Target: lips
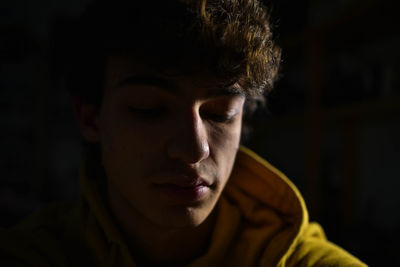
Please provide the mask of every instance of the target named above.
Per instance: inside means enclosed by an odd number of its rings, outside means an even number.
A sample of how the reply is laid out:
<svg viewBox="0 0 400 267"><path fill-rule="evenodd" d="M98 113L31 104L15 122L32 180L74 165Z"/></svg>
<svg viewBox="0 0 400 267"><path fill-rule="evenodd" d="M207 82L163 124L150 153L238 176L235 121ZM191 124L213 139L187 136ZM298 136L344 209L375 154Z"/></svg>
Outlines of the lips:
<svg viewBox="0 0 400 267"><path fill-rule="evenodd" d="M169 184L174 185L181 187L194 187L200 185L211 186L212 182L207 175L203 175L196 169L184 166L169 166L169 168L163 171L156 174L154 178L157 178L153 182L154 184L161 185Z"/></svg>
<svg viewBox="0 0 400 267"><path fill-rule="evenodd" d="M167 201L171 201L180 203L193 202L197 202L205 198L212 189L213 181L208 175L204 175L199 170L186 165L175 164L171 164L161 172L154 176L155 180L153 180L153 187L160 196Z"/></svg>
<svg viewBox="0 0 400 267"><path fill-rule="evenodd" d="M165 185L173 185L179 187L186 188L190 188L200 186L200 185L205 186L209 186L209 184L203 179L199 177L192 178L190 177L185 176L180 178L178 177L177 177L168 182L162 183Z"/></svg>
<svg viewBox="0 0 400 267"><path fill-rule="evenodd" d="M196 182L196 184L190 185L186 184L182 185L182 184L179 185L171 183L172 184L160 184L155 186L155 189L163 196L170 200L177 202L196 202L201 200L205 198L210 191L210 187L203 183Z"/></svg>
<svg viewBox="0 0 400 267"><path fill-rule="evenodd" d="M181 201L198 201L204 198L210 190L211 183L194 172L188 172L182 173L172 175L162 175L162 181L154 183L155 189L161 194L165 196L170 200Z"/></svg>

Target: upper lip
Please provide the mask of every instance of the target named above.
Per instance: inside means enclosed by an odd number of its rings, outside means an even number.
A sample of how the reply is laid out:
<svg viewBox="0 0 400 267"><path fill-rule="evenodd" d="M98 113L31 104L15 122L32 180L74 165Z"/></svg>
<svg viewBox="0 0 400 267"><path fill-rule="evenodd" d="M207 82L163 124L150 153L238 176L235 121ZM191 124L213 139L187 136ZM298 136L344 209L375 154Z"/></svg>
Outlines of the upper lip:
<svg viewBox="0 0 400 267"><path fill-rule="evenodd" d="M202 179L201 178L197 178L195 179L185 180L181 180L173 181L170 183L166 183L168 184L177 186L186 188L190 188L200 186L207 186L206 182Z"/></svg>
<svg viewBox="0 0 400 267"><path fill-rule="evenodd" d="M201 176L197 171L193 170L186 170L184 171L173 172L166 174L168 175L162 175L162 180L155 183L156 185L163 186L169 186L169 185L181 187L186 188L191 188L199 186L209 186L212 184L211 183Z"/></svg>

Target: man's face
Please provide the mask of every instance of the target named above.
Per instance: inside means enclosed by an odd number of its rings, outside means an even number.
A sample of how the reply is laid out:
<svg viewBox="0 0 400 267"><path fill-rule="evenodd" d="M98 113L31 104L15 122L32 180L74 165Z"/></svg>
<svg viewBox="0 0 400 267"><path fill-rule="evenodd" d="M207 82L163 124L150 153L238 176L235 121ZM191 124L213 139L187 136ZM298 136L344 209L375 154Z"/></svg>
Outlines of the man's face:
<svg viewBox="0 0 400 267"><path fill-rule="evenodd" d="M136 65L130 59L119 57L111 57L108 62L106 73L106 84L103 101L98 118L99 139L101 146L103 163L108 179L108 184L126 200L136 214L156 225L170 227L179 227L196 226L202 223L212 211L230 175L239 145L242 122L242 112L245 99L237 85L222 85L216 80L204 74L182 76L162 73Z"/></svg>

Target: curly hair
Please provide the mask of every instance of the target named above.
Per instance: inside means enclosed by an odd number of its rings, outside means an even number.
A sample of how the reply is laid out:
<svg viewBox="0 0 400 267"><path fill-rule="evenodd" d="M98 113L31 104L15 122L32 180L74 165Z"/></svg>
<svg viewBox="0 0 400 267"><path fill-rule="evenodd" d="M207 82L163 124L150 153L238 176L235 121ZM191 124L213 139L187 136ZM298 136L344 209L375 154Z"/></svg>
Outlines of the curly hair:
<svg viewBox="0 0 400 267"><path fill-rule="evenodd" d="M259 95L270 91L276 78L280 60L280 50L273 42L266 9L258 0L246 0L214 1L201 0L198 8L202 24L202 38L211 42L213 46L224 48L217 65L220 70L236 75L239 83L246 91L250 95Z"/></svg>
<svg viewBox="0 0 400 267"><path fill-rule="evenodd" d="M198 70L206 70L220 78L239 83L249 98L261 100L272 88L277 75L280 61L280 49L273 43L267 10L259 0L196 0L152 1L116 0L112 1L99 0L90 5L73 27L58 32L59 42L63 48L58 49L58 60L66 75L67 87L71 94L89 103L100 105L103 93L105 68L108 55L122 55L132 57L136 62L160 69L172 68L185 72L194 72Z"/></svg>

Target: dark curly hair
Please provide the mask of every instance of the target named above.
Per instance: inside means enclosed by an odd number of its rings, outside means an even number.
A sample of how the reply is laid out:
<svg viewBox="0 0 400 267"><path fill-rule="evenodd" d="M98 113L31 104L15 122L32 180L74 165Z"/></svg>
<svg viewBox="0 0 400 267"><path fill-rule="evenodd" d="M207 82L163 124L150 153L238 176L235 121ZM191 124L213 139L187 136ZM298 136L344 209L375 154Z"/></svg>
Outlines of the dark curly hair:
<svg viewBox="0 0 400 267"><path fill-rule="evenodd" d="M202 0L158 1L104 0L93 3L69 31L58 34L63 36L62 60L66 73L68 89L72 95L80 97L87 102L99 104L101 100L102 79L107 57L114 54L122 54L133 57L137 62L159 68L175 68L185 71L194 71L205 68L221 78L238 81L248 96L255 96L268 93L272 88L280 64L280 49L273 43L267 11L263 4L256 0Z"/></svg>
<svg viewBox="0 0 400 267"><path fill-rule="evenodd" d="M263 105L264 98L271 90L277 75L280 61L280 49L273 43L266 6L257 0L176 0L166 1L100 0L91 4L80 18L67 30L57 31L62 49L58 49L59 61L66 76L67 88L72 95L86 102L100 106L102 101L106 60L110 55L121 55L130 57L140 64L144 64L157 69L174 69L187 73L205 70L228 82L239 82L247 97L244 114L246 120L259 104Z"/></svg>

